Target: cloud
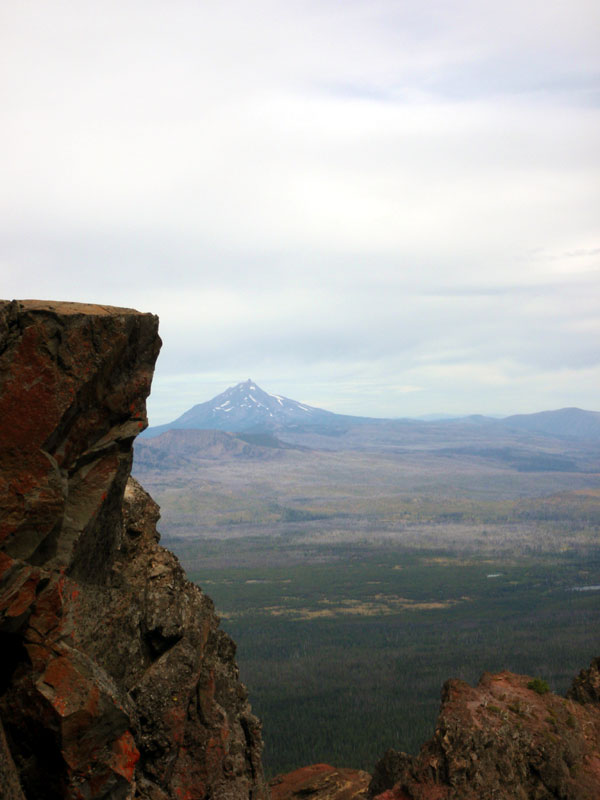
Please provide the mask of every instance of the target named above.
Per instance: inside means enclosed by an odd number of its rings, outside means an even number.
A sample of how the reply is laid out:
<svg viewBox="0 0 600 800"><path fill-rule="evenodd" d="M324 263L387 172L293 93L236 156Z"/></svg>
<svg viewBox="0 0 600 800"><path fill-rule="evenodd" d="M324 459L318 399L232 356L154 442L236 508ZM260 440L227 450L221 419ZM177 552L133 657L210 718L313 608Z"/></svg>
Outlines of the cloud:
<svg viewBox="0 0 600 800"><path fill-rule="evenodd" d="M490 374L509 387L490 411L519 411L519 390L527 401L539 375L538 407L556 406L565 393L544 376L568 373L573 404L594 405L589 373L597 368L599 232L597 223L600 174L597 34L600 9L592 2L417 2L305 0L199 4L190 0L106 3L29 0L3 9L3 115L1 155L4 191L0 206L0 275L6 296L44 296L133 306L160 313L164 344L155 390L183 376L198 389L263 374L301 391L312 386L318 401L362 413L382 413L382 386L420 387L419 392L392 391L398 406L424 412L492 403Z"/></svg>

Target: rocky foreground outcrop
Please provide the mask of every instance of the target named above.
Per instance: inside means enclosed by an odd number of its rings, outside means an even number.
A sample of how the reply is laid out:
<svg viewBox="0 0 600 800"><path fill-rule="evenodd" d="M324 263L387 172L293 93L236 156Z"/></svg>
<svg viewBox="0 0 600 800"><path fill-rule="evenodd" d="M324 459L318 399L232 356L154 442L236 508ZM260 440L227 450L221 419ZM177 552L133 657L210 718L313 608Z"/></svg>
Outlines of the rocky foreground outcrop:
<svg viewBox="0 0 600 800"><path fill-rule="evenodd" d="M237 674L234 643L219 629L212 602L186 579L175 557L158 545L158 507L130 476L133 438L146 426L145 402L160 345L156 317L126 309L68 303L17 302L0 302L0 796L9 800L125 798L241 800L267 797L262 776L260 730Z"/></svg>
<svg viewBox="0 0 600 800"><path fill-rule="evenodd" d="M417 758L389 750L375 768L370 787L370 796L382 800L555 800L600 800L600 659L596 659L588 670L582 670L565 699L547 691L543 682L508 672L483 675L477 687L471 687L462 681L450 680L444 685L441 711L433 738L425 744Z"/></svg>
<svg viewBox="0 0 600 800"><path fill-rule="evenodd" d="M367 800L369 783L371 776L364 771L345 768L336 768L326 764L317 764L300 768L290 773L278 776L269 782L271 800L322 800Z"/></svg>

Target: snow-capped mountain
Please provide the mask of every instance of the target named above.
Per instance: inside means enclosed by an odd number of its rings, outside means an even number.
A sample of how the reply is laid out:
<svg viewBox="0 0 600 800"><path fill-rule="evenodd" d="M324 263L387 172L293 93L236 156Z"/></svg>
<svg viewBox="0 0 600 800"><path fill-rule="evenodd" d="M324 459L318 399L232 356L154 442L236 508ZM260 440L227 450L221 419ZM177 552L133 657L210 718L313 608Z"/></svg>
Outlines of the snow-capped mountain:
<svg viewBox="0 0 600 800"><path fill-rule="evenodd" d="M496 419L478 415L427 422L405 419L379 419L338 414L308 405L279 395L269 394L250 379L228 389L211 400L194 406L172 422L147 429L141 437L150 438L173 429L219 430L237 433L263 433L288 435L287 441L304 443L304 434L323 434L327 436L339 436L351 430L358 432L364 441L374 435L380 439L391 442L399 437L405 444L409 428L412 436L419 435L433 441L459 427L470 437L475 432L490 439L501 439L507 436L537 435L564 438L581 438L596 441L600 438L600 413L572 408Z"/></svg>
<svg viewBox="0 0 600 800"><path fill-rule="evenodd" d="M213 429L240 432L269 432L286 429L298 429L335 426L341 422L354 419L344 415L340 415L307 405L279 395L269 394L250 379L228 389L211 400L194 406L171 423L151 428L146 431L145 436L155 436L169 429Z"/></svg>

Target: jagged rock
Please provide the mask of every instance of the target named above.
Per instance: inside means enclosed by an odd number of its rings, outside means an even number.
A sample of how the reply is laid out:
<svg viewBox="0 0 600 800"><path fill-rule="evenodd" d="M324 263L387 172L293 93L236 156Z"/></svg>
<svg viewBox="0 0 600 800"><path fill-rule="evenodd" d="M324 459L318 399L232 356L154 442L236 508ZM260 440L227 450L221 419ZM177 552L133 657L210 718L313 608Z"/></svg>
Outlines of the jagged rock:
<svg viewBox="0 0 600 800"><path fill-rule="evenodd" d="M300 768L290 773L278 776L269 782L271 800L322 800L366 800L370 775L364 771L351 769L336 768L326 764L317 764Z"/></svg>
<svg viewBox="0 0 600 800"><path fill-rule="evenodd" d="M600 796L600 705L591 703L585 704L544 691L540 683L541 694L530 687L530 677L504 672L497 674L484 674L475 689L462 681L452 680L445 684L442 694L442 705L435 734L415 759L400 753L391 774L394 784L385 786L385 779L371 788L371 795L376 794L378 800L552 800L597 800ZM377 767L374 774L381 779L385 772L385 764Z"/></svg>
<svg viewBox="0 0 600 800"><path fill-rule="evenodd" d="M600 705L600 657L593 660L588 669L581 670L579 674L574 680L571 687L567 693L567 697L582 703L592 703Z"/></svg>
<svg viewBox="0 0 600 800"><path fill-rule="evenodd" d="M211 601L186 579L175 557L158 545L158 507L130 476L133 438L146 426L145 403L159 346L156 317L126 309L68 303L0 302L0 653L0 790L9 800L125 798L160 800L207 798L234 800L266 798L260 760L260 725L252 715L234 662L234 644L219 628Z"/></svg>
<svg viewBox="0 0 600 800"><path fill-rule="evenodd" d="M368 789L370 798L378 795L388 789L391 789L413 765L414 758L406 753L389 749L377 763L374 768L371 780Z"/></svg>

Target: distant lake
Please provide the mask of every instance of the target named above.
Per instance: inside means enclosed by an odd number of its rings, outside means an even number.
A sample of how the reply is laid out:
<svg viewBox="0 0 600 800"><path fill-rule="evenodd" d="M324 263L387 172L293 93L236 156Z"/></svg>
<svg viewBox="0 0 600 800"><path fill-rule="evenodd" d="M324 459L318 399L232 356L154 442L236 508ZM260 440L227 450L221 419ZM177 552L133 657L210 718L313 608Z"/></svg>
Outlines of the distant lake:
<svg viewBox="0 0 600 800"><path fill-rule="evenodd" d="M600 585L586 585L588 586L571 587L570 591L576 591L580 592L589 591L600 591Z"/></svg>

